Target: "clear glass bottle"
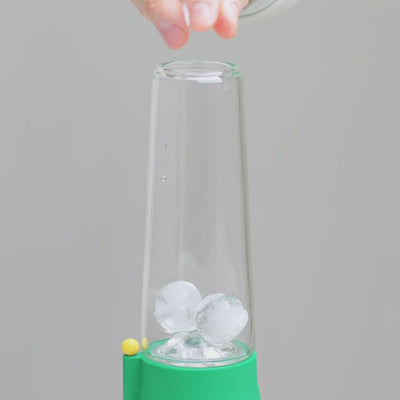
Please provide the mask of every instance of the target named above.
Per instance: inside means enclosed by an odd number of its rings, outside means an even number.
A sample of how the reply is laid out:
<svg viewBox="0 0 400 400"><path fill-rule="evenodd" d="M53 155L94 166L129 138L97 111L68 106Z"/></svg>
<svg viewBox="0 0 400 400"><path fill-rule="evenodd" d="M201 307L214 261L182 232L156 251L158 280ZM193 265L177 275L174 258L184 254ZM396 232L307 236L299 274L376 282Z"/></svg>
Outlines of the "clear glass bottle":
<svg viewBox="0 0 400 400"><path fill-rule="evenodd" d="M275 12L279 12L283 11L287 9L299 0L249 0L247 5L241 13L241 17L245 17L252 16L261 12L263 13L267 13L271 14Z"/></svg>
<svg viewBox="0 0 400 400"><path fill-rule="evenodd" d="M206 367L232 364L250 357L254 350L247 211L245 159L242 106L241 72L235 64L210 61L175 61L159 65L154 72L148 174L148 187L142 311L142 327L146 350L144 356L161 363L187 367Z"/></svg>

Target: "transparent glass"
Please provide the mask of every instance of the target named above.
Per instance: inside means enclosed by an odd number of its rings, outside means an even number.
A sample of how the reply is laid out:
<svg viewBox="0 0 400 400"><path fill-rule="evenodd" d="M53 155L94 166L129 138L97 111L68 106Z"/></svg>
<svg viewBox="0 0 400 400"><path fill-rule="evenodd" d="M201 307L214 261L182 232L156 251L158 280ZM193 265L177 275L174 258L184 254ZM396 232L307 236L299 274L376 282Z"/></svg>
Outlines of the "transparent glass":
<svg viewBox="0 0 400 400"><path fill-rule="evenodd" d="M148 188L142 312L142 334L148 344L146 356L163 363L188 367L205 367L231 364L247 358L253 351L253 327L247 223L246 183L242 114L241 73L237 66L229 63L209 61L176 61L159 65L154 72L148 170Z"/></svg>
<svg viewBox="0 0 400 400"><path fill-rule="evenodd" d="M248 4L242 12L240 16L243 17L251 16L257 14L261 12L265 13L266 12L272 13L275 11L281 11L285 10L293 5L298 0L249 0Z"/></svg>

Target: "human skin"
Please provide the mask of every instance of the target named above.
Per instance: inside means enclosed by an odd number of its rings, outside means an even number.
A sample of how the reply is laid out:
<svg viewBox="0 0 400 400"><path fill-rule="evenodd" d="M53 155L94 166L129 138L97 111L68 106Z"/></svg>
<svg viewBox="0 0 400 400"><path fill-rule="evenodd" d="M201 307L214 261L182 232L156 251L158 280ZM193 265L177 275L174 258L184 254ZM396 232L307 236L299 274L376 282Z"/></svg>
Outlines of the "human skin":
<svg viewBox="0 0 400 400"><path fill-rule="evenodd" d="M190 27L185 19L184 9L185 5L179 0L131 0L135 5L144 17L152 22L163 37L167 45L172 49L177 49L182 47L187 43L191 29L198 32L214 29L219 36L226 39L234 37L237 31L239 20L239 14L245 7L249 0L186 0Z"/></svg>

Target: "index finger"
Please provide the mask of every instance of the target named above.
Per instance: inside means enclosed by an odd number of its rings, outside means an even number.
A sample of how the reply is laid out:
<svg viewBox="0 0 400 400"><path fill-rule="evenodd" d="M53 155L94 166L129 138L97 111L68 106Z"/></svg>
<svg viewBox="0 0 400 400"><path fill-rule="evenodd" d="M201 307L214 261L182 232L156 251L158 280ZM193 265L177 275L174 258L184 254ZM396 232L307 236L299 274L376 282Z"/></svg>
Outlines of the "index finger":
<svg viewBox="0 0 400 400"><path fill-rule="evenodd" d="M185 45L189 36L189 29L186 24L181 2L178 0L132 0L139 10L147 19L151 20L163 37L169 47L173 49L179 48Z"/></svg>

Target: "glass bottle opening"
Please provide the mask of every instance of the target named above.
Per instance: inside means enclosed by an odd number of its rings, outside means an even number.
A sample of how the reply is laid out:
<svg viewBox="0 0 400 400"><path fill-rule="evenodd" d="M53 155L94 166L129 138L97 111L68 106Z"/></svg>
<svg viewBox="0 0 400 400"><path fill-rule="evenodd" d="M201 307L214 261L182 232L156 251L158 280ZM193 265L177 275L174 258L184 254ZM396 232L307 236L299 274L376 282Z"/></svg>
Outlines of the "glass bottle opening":
<svg viewBox="0 0 400 400"><path fill-rule="evenodd" d="M213 77L216 81L220 81L225 78L232 77L240 77L241 73L239 67L232 63L216 61L173 61L160 64L156 69L154 75L157 78L168 78L184 80L190 80L201 81L205 79L212 80Z"/></svg>

